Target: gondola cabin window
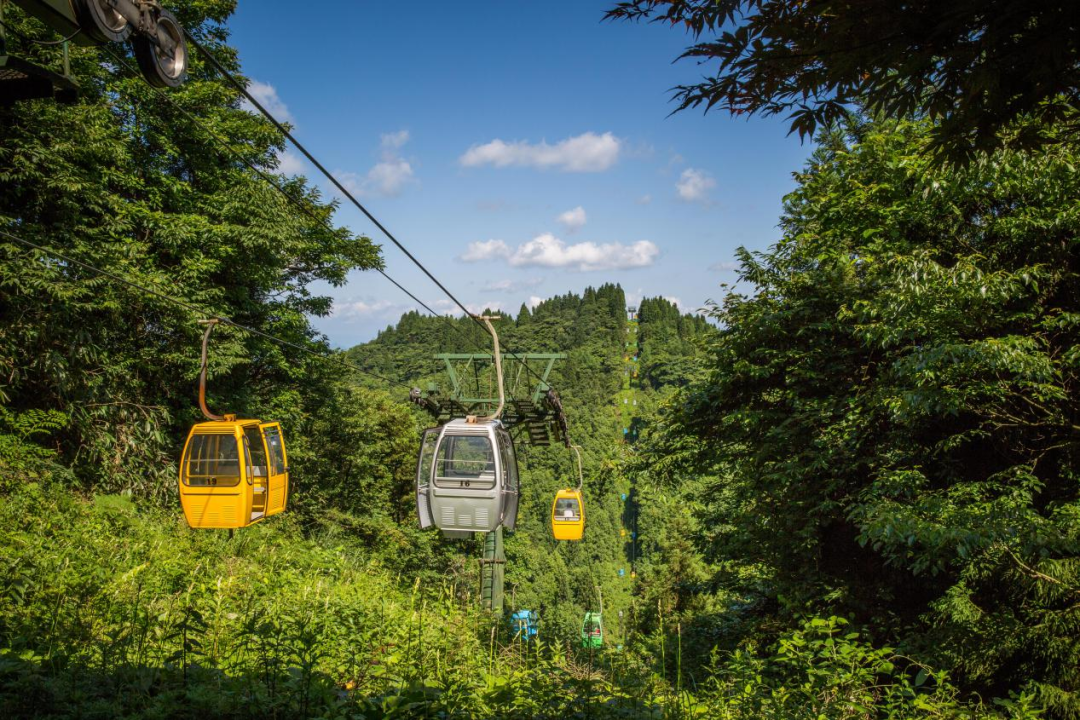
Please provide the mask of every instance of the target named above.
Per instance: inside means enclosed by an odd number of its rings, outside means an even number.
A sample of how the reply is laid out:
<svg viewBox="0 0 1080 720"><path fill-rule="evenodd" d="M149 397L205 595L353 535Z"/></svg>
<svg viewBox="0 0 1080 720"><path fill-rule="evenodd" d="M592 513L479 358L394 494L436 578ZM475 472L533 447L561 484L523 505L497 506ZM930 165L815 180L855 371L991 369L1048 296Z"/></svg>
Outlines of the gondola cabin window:
<svg viewBox="0 0 1080 720"><path fill-rule="evenodd" d="M264 433L269 452L269 456L271 467L271 473L274 475L283 474L286 470L284 456L283 445L279 431L275 428L269 427L264 430Z"/></svg>
<svg viewBox="0 0 1080 720"><path fill-rule="evenodd" d="M515 452L513 444L509 434L501 430L498 433L500 450L502 455L501 460L501 465L503 476L503 487L510 491L514 492L518 492L518 471Z"/></svg>
<svg viewBox="0 0 1080 720"><path fill-rule="evenodd" d="M494 455L490 439L485 436L451 436L444 438L440 445L436 461L435 483L439 487L452 488L491 489L496 483Z"/></svg>
<svg viewBox="0 0 1080 720"><path fill-rule="evenodd" d="M236 437L232 435L218 434L195 435L191 440L185 460L183 478L185 484L191 486L229 487L239 485L241 478L239 449Z"/></svg>
<svg viewBox="0 0 1080 720"><path fill-rule="evenodd" d="M556 502L556 506L554 516L557 521L578 521L580 518L580 506L577 498L559 498Z"/></svg>
<svg viewBox="0 0 1080 720"><path fill-rule="evenodd" d="M263 440L258 428L253 426L244 427L245 442L248 464L248 474L250 478L266 478L268 467L266 452L263 444Z"/></svg>
<svg viewBox="0 0 1080 720"><path fill-rule="evenodd" d="M435 451L439 436L439 428L427 429L423 436L421 444L421 452L418 467L418 481L420 486L426 487L429 483L432 477L433 462L435 457Z"/></svg>

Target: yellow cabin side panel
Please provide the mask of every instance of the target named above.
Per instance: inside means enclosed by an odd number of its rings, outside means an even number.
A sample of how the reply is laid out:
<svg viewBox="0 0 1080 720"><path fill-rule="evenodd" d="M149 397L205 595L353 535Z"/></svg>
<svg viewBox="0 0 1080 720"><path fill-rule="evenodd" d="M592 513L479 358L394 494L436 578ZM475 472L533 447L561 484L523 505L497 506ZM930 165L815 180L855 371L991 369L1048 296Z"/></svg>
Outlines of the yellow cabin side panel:
<svg viewBox="0 0 1080 720"><path fill-rule="evenodd" d="M202 529L224 529L245 527L250 516L250 495L242 492L232 492L230 493L208 493L202 494L182 493L181 498L183 508L189 527Z"/></svg>

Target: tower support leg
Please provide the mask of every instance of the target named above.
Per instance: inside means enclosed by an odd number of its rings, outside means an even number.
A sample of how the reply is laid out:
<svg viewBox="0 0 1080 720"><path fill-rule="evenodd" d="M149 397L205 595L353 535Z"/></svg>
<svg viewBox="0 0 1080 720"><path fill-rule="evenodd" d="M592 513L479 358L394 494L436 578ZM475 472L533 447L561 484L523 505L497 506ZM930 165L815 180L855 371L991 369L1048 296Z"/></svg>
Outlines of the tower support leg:
<svg viewBox="0 0 1080 720"><path fill-rule="evenodd" d="M503 529L501 525L497 529L485 535L484 555L481 564L481 599L483 607L497 614L501 614L504 606L504 587L505 565L506 560L503 545Z"/></svg>

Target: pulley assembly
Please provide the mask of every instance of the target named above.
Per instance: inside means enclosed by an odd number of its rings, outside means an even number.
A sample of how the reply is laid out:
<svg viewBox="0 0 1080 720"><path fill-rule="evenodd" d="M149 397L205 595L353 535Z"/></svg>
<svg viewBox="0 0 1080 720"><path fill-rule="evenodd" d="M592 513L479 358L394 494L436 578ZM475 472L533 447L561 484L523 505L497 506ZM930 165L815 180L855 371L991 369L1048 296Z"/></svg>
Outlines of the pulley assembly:
<svg viewBox="0 0 1080 720"><path fill-rule="evenodd" d="M77 88L68 71L66 50L68 42L83 46L91 46L130 40L135 58L146 81L156 88L178 87L186 79L188 56L185 32L174 15L162 7L158 0L10 0L16 5L62 35L65 52L63 73L57 73L8 54L5 45L6 26L0 24L0 102L7 103L30 98L53 97L62 100L72 100ZM5 0L0 0L0 14Z"/></svg>

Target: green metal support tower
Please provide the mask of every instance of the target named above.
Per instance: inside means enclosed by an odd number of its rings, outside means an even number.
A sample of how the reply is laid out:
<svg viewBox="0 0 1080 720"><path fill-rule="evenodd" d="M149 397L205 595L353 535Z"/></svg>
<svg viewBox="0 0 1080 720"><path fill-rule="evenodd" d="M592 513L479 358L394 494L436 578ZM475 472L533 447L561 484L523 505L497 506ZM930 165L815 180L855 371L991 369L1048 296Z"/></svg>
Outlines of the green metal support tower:
<svg viewBox="0 0 1080 720"><path fill-rule="evenodd" d="M499 353L500 364L506 369L504 377L505 403L501 419L508 428L522 428L521 439L532 446L547 446L554 439L566 443L568 435L565 416L558 394L547 382L555 362L567 358L565 353L530 353L510 355ZM410 393L410 400L428 412L440 425L451 419L490 412L502 404L494 392L497 382L492 376L495 357L493 353L440 353L434 358L443 362L450 384L449 393L441 393L436 383L429 383L427 392L415 387ZM503 529L501 525L485 535L483 558L479 560L481 568L481 606L500 615L504 607L504 581L506 560L503 543Z"/></svg>
<svg viewBox="0 0 1080 720"><path fill-rule="evenodd" d="M503 613L504 602L505 556L503 544L503 529L500 525L497 529L486 534L485 539L484 555L481 561L481 603L483 607L499 615Z"/></svg>
<svg viewBox="0 0 1080 720"><path fill-rule="evenodd" d="M530 446L548 446L552 440L564 441L566 427L560 401L547 381L555 362L567 358L564 353L527 353L519 355L500 354L500 360L505 369L506 399L502 420L507 427L522 428ZM440 424L452 418L491 412L499 400L494 395L492 381L493 354L488 353L442 353L434 357L445 364L446 373L450 380L449 392L444 394L432 383L425 394L418 388L412 392L412 401L427 409ZM533 385L533 377L541 378Z"/></svg>

